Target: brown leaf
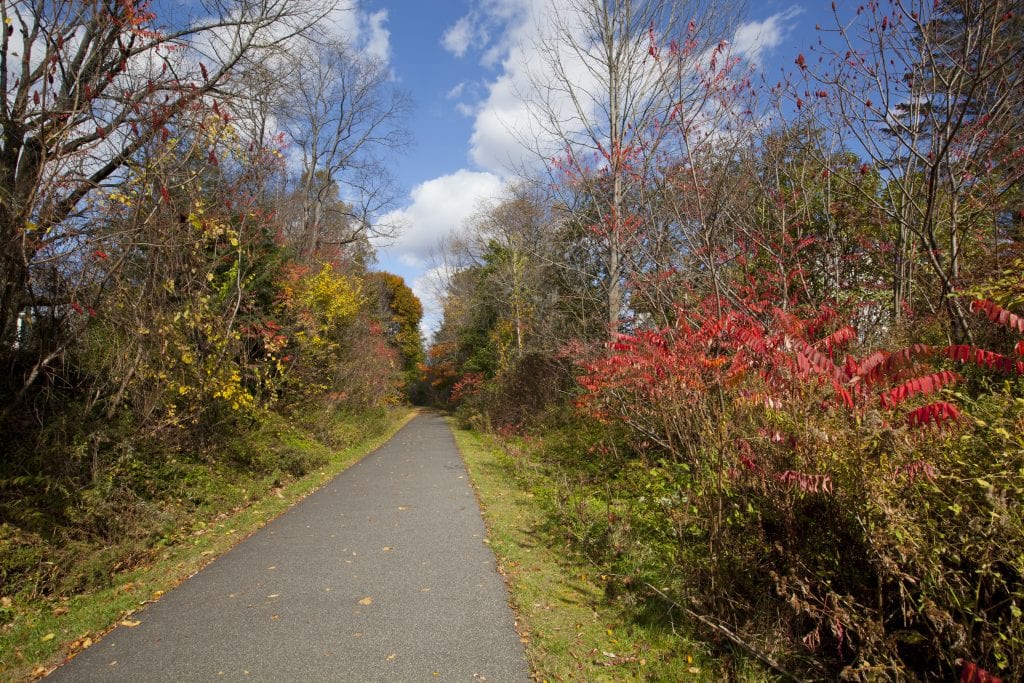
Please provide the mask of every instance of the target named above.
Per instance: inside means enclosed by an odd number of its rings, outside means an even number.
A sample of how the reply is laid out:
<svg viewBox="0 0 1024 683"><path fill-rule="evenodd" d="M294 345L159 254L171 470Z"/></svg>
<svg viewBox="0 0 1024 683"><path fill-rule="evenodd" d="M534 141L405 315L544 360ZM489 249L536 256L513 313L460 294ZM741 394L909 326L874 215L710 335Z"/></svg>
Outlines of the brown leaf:
<svg viewBox="0 0 1024 683"><path fill-rule="evenodd" d="M133 628L139 626L141 623L141 621L135 620L125 619L120 622L121 625L126 627Z"/></svg>
<svg viewBox="0 0 1024 683"><path fill-rule="evenodd" d="M371 597L365 597L358 601L358 604L366 606L372 604L373 600Z"/></svg>

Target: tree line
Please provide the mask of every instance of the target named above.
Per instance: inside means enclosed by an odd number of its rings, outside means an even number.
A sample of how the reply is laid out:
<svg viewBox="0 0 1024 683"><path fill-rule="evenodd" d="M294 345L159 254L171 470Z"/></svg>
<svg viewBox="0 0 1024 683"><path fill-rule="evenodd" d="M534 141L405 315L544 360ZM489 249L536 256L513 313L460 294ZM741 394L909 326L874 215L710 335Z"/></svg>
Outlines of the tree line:
<svg viewBox="0 0 1024 683"><path fill-rule="evenodd" d="M770 82L724 41L734 20L725 5L709 2L575 0L560 5L536 46L544 59L532 68L532 148L543 166L481 210L440 253L444 318L428 352L426 374L433 391L472 424L496 430L550 490L549 510L581 553L609 575L608 595L687 615L721 650L750 652L784 678L835 677L857 680L1015 678L1024 664L1022 630L1024 521L1016 502L1024 492L1024 309L1024 210L1021 187L1024 157L1023 6L1010 0L889 0L833 4L834 20L806 52L793 54L784 78Z"/></svg>
<svg viewBox="0 0 1024 683"><path fill-rule="evenodd" d="M386 64L334 28L347 7L303 0L213 1L158 15L148 2L129 0L4 0L0 41L0 282L0 527L4 594L58 592L67 546L89 538L100 548L117 546L129 533L160 536L169 508L197 506L209 492L188 489L197 464L212 476L225 466L272 477L300 474L313 465L296 456L260 460L257 453L222 446L287 417L315 427L324 410L368 416L406 400L419 375L421 304L399 276L373 270L372 238L392 229L374 221L394 197L388 171L389 153L407 142L408 97L392 81Z"/></svg>

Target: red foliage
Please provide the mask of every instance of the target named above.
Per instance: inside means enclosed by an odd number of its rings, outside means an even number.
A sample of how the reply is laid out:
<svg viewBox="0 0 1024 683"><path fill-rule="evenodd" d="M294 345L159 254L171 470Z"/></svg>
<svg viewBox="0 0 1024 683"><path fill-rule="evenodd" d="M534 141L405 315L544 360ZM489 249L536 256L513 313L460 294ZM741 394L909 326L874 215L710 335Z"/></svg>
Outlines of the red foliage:
<svg viewBox="0 0 1024 683"><path fill-rule="evenodd" d="M951 420L958 420L960 417L960 411L956 406L947 402L937 402L924 406L920 407L910 412L907 417L908 423L911 427L933 424L940 425L944 422Z"/></svg>
<svg viewBox="0 0 1024 683"><path fill-rule="evenodd" d="M975 312L981 312L987 315L990 321L998 324L1020 333L1024 335L1024 318L1017 315L999 306L993 302L988 300L976 300L971 303L971 310Z"/></svg>
<svg viewBox="0 0 1024 683"><path fill-rule="evenodd" d="M1002 683L1002 679L990 673L974 664L969 662L964 664L960 679L960 683Z"/></svg>
<svg viewBox="0 0 1024 683"><path fill-rule="evenodd" d="M450 395L450 399L454 404L469 396L476 394L481 389L484 378L482 373L467 373L454 384Z"/></svg>
<svg viewBox="0 0 1024 683"><path fill-rule="evenodd" d="M922 475L930 481L934 480L935 476L935 471L934 466L927 462L922 460L916 460L898 468L894 473L894 478L905 474L912 483L917 477Z"/></svg>
<svg viewBox="0 0 1024 683"><path fill-rule="evenodd" d="M831 334L819 341L817 345L824 346L827 353L832 354L834 350L843 347L856 339L857 335L856 330L851 326L846 325L840 328Z"/></svg>
<svg viewBox="0 0 1024 683"><path fill-rule="evenodd" d="M916 395L933 393L944 387L959 381L961 377L956 373L949 370L914 378L880 394L881 406L888 408L895 407L904 401Z"/></svg>
<svg viewBox="0 0 1024 683"><path fill-rule="evenodd" d="M1024 375L1024 361L1016 361L1001 354L968 345L955 345L945 348L943 353L956 362L971 362L977 365L1006 373L1014 372Z"/></svg>

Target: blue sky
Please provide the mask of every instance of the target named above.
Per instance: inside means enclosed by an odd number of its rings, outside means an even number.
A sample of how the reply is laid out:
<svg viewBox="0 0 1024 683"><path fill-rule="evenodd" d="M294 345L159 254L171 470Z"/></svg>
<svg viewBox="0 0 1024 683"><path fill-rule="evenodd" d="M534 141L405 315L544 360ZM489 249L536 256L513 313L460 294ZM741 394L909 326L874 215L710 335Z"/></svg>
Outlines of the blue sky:
<svg viewBox="0 0 1024 683"><path fill-rule="evenodd" d="M402 275L426 304L427 312L424 329L429 332L438 322L439 312L430 294L430 251L442 237L457 229L475 210L499 196L504 183L511 177L510 164L527 158L512 132L523 111L515 90L522 85L522 63L530 59L530 40L545 9L563 0L351 0L360 43L388 60L397 84L411 95L415 106L407 124L416 142L397 156L393 171L401 187L397 207L384 219L403 225L403 233L389 245L378 244L378 267ZM830 24L829 2L797 3L784 0L766 0L749 4L728 40L738 52L759 65L774 82L781 70L792 70L794 57L816 39L815 23Z"/></svg>

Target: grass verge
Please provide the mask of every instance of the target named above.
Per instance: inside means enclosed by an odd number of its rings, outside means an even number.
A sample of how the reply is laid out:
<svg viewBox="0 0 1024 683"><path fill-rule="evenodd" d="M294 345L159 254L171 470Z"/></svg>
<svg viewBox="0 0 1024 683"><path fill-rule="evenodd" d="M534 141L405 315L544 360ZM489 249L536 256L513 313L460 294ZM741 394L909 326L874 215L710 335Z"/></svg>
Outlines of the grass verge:
<svg viewBox="0 0 1024 683"><path fill-rule="evenodd" d="M450 422L479 497L489 532L489 539L510 590L511 600L535 680L542 681L657 681L722 680L701 645L674 631L668 610L652 613L649 608L625 604L606 598L603 575L550 531L550 522L538 501L542 497L540 489L551 483L543 481L542 475L521 476L513 460L491 437L460 429Z"/></svg>
<svg viewBox="0 0 1024 683"><path fill-rule="evenodd" d="M384 428L339 450L330 450L324 443L333 441L324 437L296 439L295 432L279 433L270 438L289 439L291 448L315 450L320 465L303 476L284 480L279 476L248 481L244 504L224 508L233 499L225 497L221 506L207 506L185 526L159 540L145 563L113 576L106 587L56 599L22 600L3 596L0 608L7 611L6 625L0 632L0 681L34 680L46 675L67 658L90 646L117 624L133 625L132 615L196 572L384 443L417 413L413 410L397 409L390 412Z"/></svg>

